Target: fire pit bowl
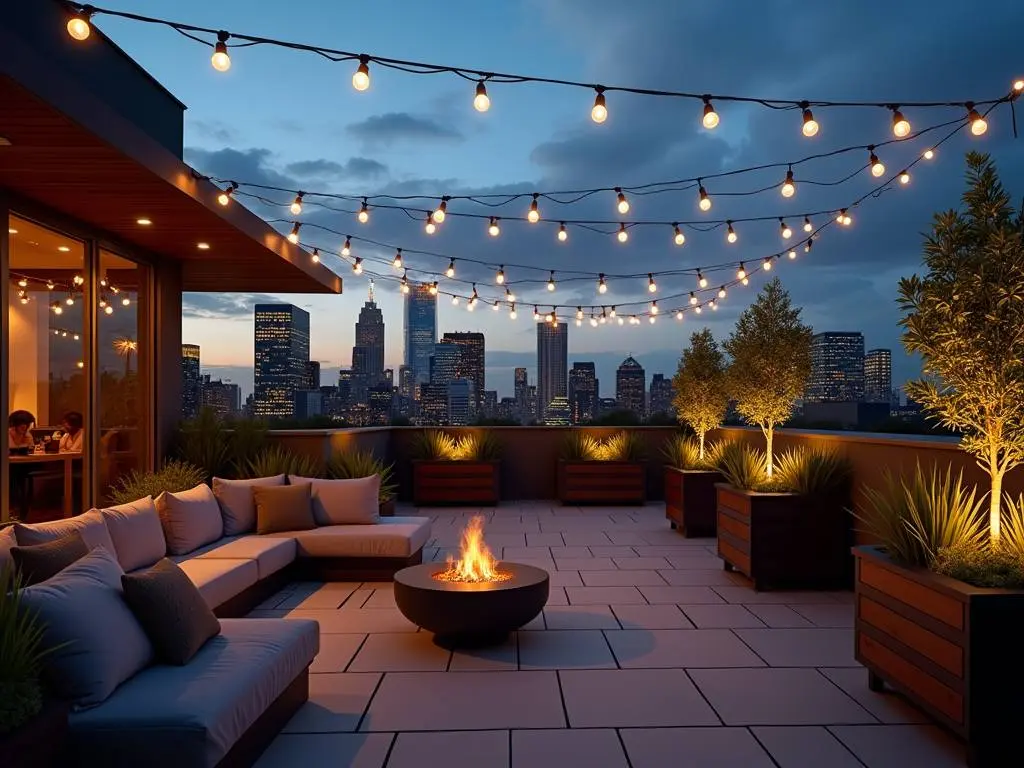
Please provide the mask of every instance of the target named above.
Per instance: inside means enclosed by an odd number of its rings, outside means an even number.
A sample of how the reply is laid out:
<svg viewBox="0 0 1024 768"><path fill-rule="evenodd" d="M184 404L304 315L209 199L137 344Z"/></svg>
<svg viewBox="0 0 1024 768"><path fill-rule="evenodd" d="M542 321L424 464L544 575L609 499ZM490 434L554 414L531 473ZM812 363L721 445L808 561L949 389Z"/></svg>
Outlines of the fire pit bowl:
<svg viewBox="0 0 1024 768"><path fill-rule="evenodd" d="M444 563L427 563L402 569L394 575L394 593L397 606L404 616L414 623L435 634L435 643L446 646L476 646L498 644L504 641L508 633L526 624L538 615L546 603L549 593L549 576L546 570L528 565L502 562L500 568L510 577L502 581L480 582L439 581L435 575L445 570Z"/></svg>

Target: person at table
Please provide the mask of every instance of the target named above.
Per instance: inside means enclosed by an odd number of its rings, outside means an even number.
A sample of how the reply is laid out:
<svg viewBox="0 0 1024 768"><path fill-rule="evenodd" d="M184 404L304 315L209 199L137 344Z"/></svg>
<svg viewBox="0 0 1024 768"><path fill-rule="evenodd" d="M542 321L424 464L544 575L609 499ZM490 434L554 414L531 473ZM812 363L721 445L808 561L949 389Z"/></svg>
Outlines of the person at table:
<svg viewBox="0 0 1024 768"><path fill-rule="evenodd" d="M10 449L34 449L34 438L30 431L36 422L33 414L25 410L16 410L9 415L8 444Z"/></svg>
<svg viewBox="0 0 1024 768"><path fill-rule="evenodd" d="M83 449L83 418L82 414L76 411L69 411L63 416L61 426L63 433L60 439L59 446L59 452L63 453L68 452L81 453Z"/></svg>

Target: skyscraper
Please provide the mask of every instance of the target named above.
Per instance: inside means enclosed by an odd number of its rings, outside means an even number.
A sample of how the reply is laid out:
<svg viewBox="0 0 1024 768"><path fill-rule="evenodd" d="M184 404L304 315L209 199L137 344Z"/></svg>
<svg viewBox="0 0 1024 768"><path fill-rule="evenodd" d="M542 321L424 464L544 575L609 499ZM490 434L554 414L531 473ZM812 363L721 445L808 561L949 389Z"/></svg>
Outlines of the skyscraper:
<svg viewBox="0 0 1024 768"><path fill-rule="evenodd" d="M567 346L568 326L563 322L557 323L537 322L537 419L543 422L548 406L555 397L567 397Z"/></svg>
<svg viewBox="0 0 1024 768"><path fill-rule="evenodd" d="M483 333L475 332L449 332L442 335L442 342L448 344L457 344L461 349L460 360L458 374L460 378L466 378L472 380L474 384L474 404L479 413L482 409L482 401L485 384L485 338Z"/></svg>
<svg viewBox="0 0 1024 768"><path fill-rule="evenodd" d="M597 417L598 401L599 397L595 366L594 362L575 362L569 372L568 389L568 400L571 413L571 424L581 424L591 421Z"/></svg>
<svg viewBox="0 0 1024 768"><path fill-rule="evenodd" d="M660 373L656 373L652 375L649 393L649 414L661 413L669 415L674 415L674 409L672 405L673 394L672 383L671 379L666 379L664 375Z"/></svg>
<svg viewBox="0 0 1024 768"><path fill-rule="evenodd" d="M634 412L640 419L645 417L646 383L645 370L632 356L626 358L618 368L616 374L616 400L619 408Z"/></svg>
<svg viewBox="0 0 1024 768"><path fill-rule="evenodd" d="M864 401L871 403L891 403L892 399L891 369L892 365L891 351L887 349L873 349L866 353L864 359Z"/></svg>
<svg viewBox="0 0 1024 768"><path fill-rule="evenodd" d="M864 340L861 332L824 332L813 335L811 348L812 368L806 389L805 401L810 403L825 402L857 402L864 399Z"/></svg>
<svg viewBox="0 0 1024 768"><path fill-rule="evenodd" d="M430 284L425 283L411 287L410 293L405 295L404 314L404 364L413 371L413 378L416 383L427 383L430 379L430 359L434 353L434 346L437 341L437 323L436 296L431 293Z"/></svg>
<svg viewBox="0 0 1024 768"><path fill-rule="evenodd" d="M518 367L514 369L514 396L516 413L521 422L528 421L528 415L531 409L529 397L529 387L526 367Z"/></svg>
<svg viewBox="0 0 1024 768"><path fill-rule="evenodd" d="M201 387L201 400L203 408L209 408L222 418L237 416L241 407L240 385L220 380L212 380L208 374L203 377Z"/></svg>
<svg viewBox="0 0 1024 768"><path fill-rule="evenodd" d="M384 366L385 330L382 312L375 303L373 280L369 285L369 296L360 311L358 319L355 325L355 345L366 348L366 370L369 386L379 383L383 377Z"/></svg>
<svg viewBox="0 0 1024 768"><path fill-rule="evenodd" d="M200 346L191 344L182 344L182 418L192 418L197 417L201 404Z"/></svg>
<svg viewBox="0 0 1024 768"><path fill-rule="evenodd" d="M291 304L257 304L255 308L255 357L253 410L255 416L265 418L291 418L294 414L294 391L302 389L306 379L307 365L309 361L309 313Z"/></svg>
<svg viewBox="0 0 1024 768"><path fill-rule="evenodd" d="M449 424L463 426L471 424L476 419L476 399L474 383L470 378L457 378L447 382L447 419Z"/></svg>
<svg viewBox="0 0 1024 768"><path fill-rule="evenodd" d="M451 343L439 343L434 345L434 349L429 366L429 382L433 384L445 384L460 377L462 346Z"/></svg>
<svg viewBox="0 0 1024 768"><path fill-rule="evenodd" d="M318 390L320 387L320 362L316 361L308 361L306 365L306 373L303 388L307 390Z"/></svg>

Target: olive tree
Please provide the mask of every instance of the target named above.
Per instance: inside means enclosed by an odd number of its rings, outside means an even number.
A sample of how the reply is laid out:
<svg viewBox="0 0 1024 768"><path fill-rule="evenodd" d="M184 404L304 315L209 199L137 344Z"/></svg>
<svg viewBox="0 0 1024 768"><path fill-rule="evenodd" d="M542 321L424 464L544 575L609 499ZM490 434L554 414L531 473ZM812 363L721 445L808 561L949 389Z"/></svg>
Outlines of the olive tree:
<svg viewBox="0 0 1024 768"><path fill-rule="evenodd" d="M728 394L725 383L725 363L723 354L708 328L692 333L689 345L683 352L672 383L674 391L673 403L680 421L689 425L697 436L699 444L699 457L702 461L705 456L705 439L707 432L719 426L724 418L728 403Z"/></svg>

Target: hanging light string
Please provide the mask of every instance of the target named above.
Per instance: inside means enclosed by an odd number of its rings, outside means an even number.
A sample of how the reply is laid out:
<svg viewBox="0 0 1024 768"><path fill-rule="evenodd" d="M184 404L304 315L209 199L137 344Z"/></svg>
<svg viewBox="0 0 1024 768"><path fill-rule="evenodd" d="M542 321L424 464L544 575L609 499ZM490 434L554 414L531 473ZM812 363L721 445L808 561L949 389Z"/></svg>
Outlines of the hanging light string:
<svg viewBox="0 0 1024 768"><path fill-rule="evenodd" d="M371 85L370 65L418 75L453 75L475 84L473 107L480 112L486 112L492 104L486 86L533 83L576 88L596 93L590 118L597 124L604 123L610 114L607 95L613 93L626 93L644 96L680 99L702 103L700 123L710 131L719 125L720 117L713 104L727 102L759 105L768 109L796 111L801 114L801 131L806 136L815 136L819 129L819 121L814 119L811 109L843 107L880 108L891 113L892 130L897 137L910 133L910 125L900 110L945 107L971 111L1002 101L1005 97L991 99L922 101L906 99L878 101L853 101L768 98L736 94L687 92L621 85L606 85L546 76L535 76L387 57L235 32L90 5L67 3L71 10L67 24L68 35L78 40L88 39L92 18L102 15L167 27L191 40L214 49L211 62L216 70L225 71L231 67L230 50L255 46L270 46L314 54L335 63L359 62L351 82L357 91L366 91Z"/></svg>

